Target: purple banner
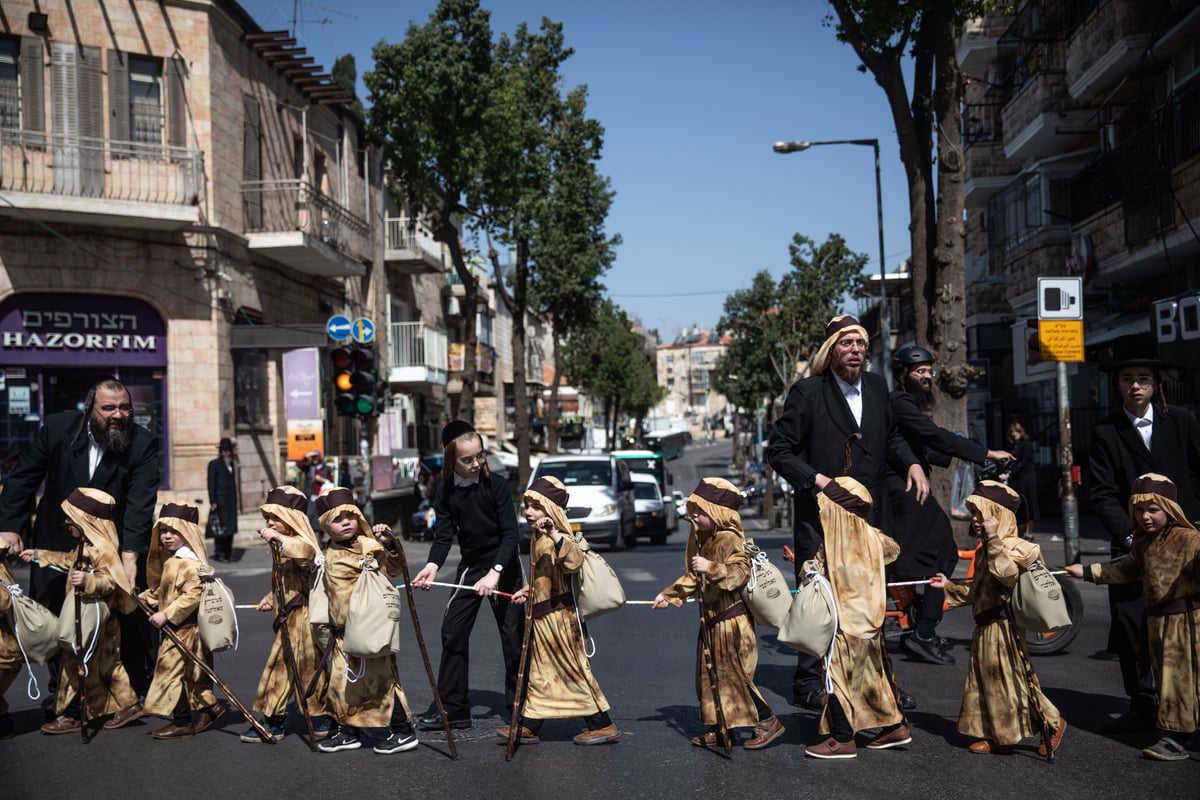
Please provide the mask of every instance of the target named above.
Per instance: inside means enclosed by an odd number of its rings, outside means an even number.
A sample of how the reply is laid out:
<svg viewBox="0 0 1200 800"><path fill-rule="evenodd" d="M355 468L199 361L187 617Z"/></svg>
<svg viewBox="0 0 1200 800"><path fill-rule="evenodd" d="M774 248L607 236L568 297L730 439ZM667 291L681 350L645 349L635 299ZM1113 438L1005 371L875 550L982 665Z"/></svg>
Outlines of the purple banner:
<svg viewBox="0 0 1200 800"><path fill-rule="evenodd" d="M57 293L26 293L11 296L0 302L0 366L122 366L165 367L167 363L166 327L161 317L151 306L140 300L121 296Z"/></svg>
<svg viewBox="0 0 1200 800"><path fill-rule="evenodd" d="M315 348L304 348L285 352L283 356L283 381L285 396L285 415L288 420L307 420L320 419L319 351Z"/></svg>

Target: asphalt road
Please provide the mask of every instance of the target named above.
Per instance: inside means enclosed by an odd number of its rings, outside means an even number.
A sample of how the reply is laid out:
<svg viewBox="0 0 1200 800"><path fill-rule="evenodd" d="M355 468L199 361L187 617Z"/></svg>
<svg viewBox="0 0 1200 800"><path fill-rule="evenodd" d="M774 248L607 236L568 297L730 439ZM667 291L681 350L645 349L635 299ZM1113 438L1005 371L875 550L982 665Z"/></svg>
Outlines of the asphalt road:
<svg viewBox="0 0 1200 800"><path fill-rule="evenodd" d="M237 737L247 726L235 713L226 714L211 731L189 740L159 742L149 736L161 722L147 719L80 745L79 736L48 737L36 732L42 719L36 703L26 698L24 673L7 692L19 735L0 743L0 797L76 797L80 791L118 797L383 797L592 798L729 796L794 797L1025 797L1034 791L1053 797L1086 793L1192 799L1200 795L1200 742L1188 762L1162 763L1142 759L1138 749L1154 741L1154 734L1116 737L1099 732L1104 723L1124 709L1117 663L1101 658L1108 624L1104 590L1084 583L1085 624L1069 652L1034 661L1045 691L1070 724L1054 764L1038 759L1033 738L1008 757L971 755L955 729L973 621L965 610L950 614L939 631L951 640L957 665L936 666L913 662L897 652L893 655L898 680L920 703L910 716L915 738L910 746L881 752L861 750L855 761L826 762L804 757L802 745L819 741L815 717L789 705L794 654L776 644L772 630L760 630L759 685L788 730L775 745L756 753L736 748L729 758L690 746L689 738L701 731L694 686L695 606L657 611L638 604L595 621L589 629L597 647L592 666L623 735L619 744L586 748L570 743L582 725L576 721L547 722L541 745L522 747L508 764L497 731L504 723L499 647L490 616L480 616L472 641L473 728L456 735L460 759L450 760L443 735L425 733L417 750L385 757L363 750L333 754L312 754L301 737L302 720L289 718L290 735L277 745L243 744ZM686 526L661 546L645 546L607 556L622 578L628 599L649 599L682 571ZM244 701L251 705L270 639L270 615L247 610L239 614L242 638L238 652L217 654L216 669ZM264 547L246 547L234 565L217 565L240 604L256 603L269 588L270 558ZM729 445L693 448L672 465L676 489L688 493L699 475L723 473ZM415 713L431 705L431 693L407 617L398 668ZM447 590L435 589L415 600L435 670L441 609ZM747 517L747 529L778 563L790 535ZM406 542L406 552L414 569L424 563L428 543Z"/></svg>

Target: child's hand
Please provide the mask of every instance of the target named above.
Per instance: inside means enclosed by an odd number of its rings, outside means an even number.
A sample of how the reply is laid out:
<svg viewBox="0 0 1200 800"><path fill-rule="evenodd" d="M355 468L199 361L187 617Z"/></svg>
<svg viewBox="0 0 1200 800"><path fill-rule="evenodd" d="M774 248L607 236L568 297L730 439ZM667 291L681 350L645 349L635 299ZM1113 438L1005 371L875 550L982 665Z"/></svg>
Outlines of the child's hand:
<svg viewBox="0 0 1200 800"><path fill-rule="evenodd" d="M707 573L711 568L712 562L698 555L694 556L693 557L691 562L692 570L697 573Z"/></svg>
<svg viewBox="0 0 1200 800"><path fill-rule="evenodd" d="M18 556L23 563L30 563L36 558L36 549L26 549L21 551Z"/></svg>
<svg viewBox="0 0 1200 800"><path fill-rule="evenodd" d="M161 629L167 624L167 618L164 612L159 611L149 617L149 622L156 628Z"/></svg>
<svg viewBox="0 0 1200 800"><path fill-rule="evenodd" d="M149 603L148 597L149 595L149 591L148 589L141 592L137 595L140 600L144 603Z"/></svg>
<svg viewBox="0 0 1200 800"><path fill-rule="evenodd" d="M259 530L259 536L266 542L271 543L276 541L283 542L283 536L273 529L269 527L265 527Z"/></svg>
<svg viewBox="0 0 1200 800"><path fill-rule="evenodd" d="M386 547L390 549L395 546L396 540L391 528L385 524L376 524L372 529L375 538Z"/></svg>
<svg viewBox="0 0 1200 800"><path fill-rule="evenodd" d="M519 590L510 598L512 602L518 605L522 605L526 603L528 599L527 591L528 587L524 587Z"/></svg>
<svg viewBox="0 0 1200 800"><path fill-rule="evenodd" d="M654 599L652 606L653 609L663 609L669 607L669 603L663 594L659 592Z"/></svg>
<svg viewBox="0 0 1200 800"><path fill-rule="evenodd" d="M72 585L76 587L81 587L84 583L86 579L86 573L79 570L72 570L69 576L69 580Z"/></svg>
<svg viewBox="0 0 1200 800"><path fill-rule="evenodd" d="M940 589L945 587L949 581L948 580L944 573L939 572L933 576L930 581L930 585L934 588L938 588Z"/></svg>
<svg viewBox="0 0 1200 800"><path fill-rule="evenodd" d="M268 612L273 610L273 602L267 599L263 599L256 607L256 610L263 612Z"/></svg>
<svg viewBox="0 0 1200 800"><path fill-rule="evenodd" d="M993 516L987 518L983 521L984 539L988 541L995 539L998 535L999 523L998 519Z"/></svg>
<svg viewBox="0 0 1200 800"><path fill-rule="evenodd" d="M1082 579L1084 574L1082 565L1078 563L1064 566L1064 570L1073 577L1078 579Z"/></svg>

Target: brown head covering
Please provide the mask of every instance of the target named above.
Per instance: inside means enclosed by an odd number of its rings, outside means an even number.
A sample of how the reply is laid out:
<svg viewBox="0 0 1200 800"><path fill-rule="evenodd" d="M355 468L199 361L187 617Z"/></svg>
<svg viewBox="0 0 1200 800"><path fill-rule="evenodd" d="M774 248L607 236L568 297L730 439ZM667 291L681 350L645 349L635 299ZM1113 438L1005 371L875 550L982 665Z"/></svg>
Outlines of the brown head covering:
<svg viewBox="0 0 1200 800"><path fill-rule="evenodd" d="M84 538L96 553L92 568L97 572L102 572L115 582L127 595L132 596L135 591L125 572L119 554L119 541L114 521L116 504L112 496L102 491L88 487L80 487L72 492L60 505L68 518L82 529Z"/></svg>
<svg viewBox="0 0 1200 800"><path fill-rule="evenodd" d="M821 492L819 503L826 498L852 513L865 520L871 511L873 498L862 484L848 476L842 476L828 482Z"/></svg>
<svg viewBox="0 0 1200 800"><path fill-rule="evenodd" d="M327 533L333 521L345 511L351 511L358 519L358 535L373 539L370 525L354 501L352 492L344 487L339 487L319 497L316 502L316 508L321 526Z"/></svg>
<svg viewBox="0 0 1200 800"><path fill-rule="evenodd" d="M315 553L320 554L321 549L307 514L308 496L293 486L285 485L272 489L268 494L260 510L264 517L271 515L283 521L286 526L313 548Z"/></svg>
<svg viewBox="0 0 1200 800"><path fill-rule="evenodd" d="M1128 506L1128 511L1136 529L1140 532L1141 528L1134 514L1134 507L1136 503L1154 502L1164 509L1175 524L1189 528L1193 526L1177 501L1177 486L1166 476L1155 473L1146 473L1134 480Z"/></svg>
<svg viewBox="0 0 1200 800"><path fill-rule="evenodd" d="M535 503L546 512L560 531L567 534L571 534L571 527L565 510L569 501L569 495L564 486L558 478L551 476L537 478L528 488L522 498L527 502Z"/></svg>
<svg viewBox="0 0 1200 800"><path fill-rule="evenodd" d="M172 555L162 545L159 537L162 529L167 527L181 535L186 545L201 563L207 563L206 550L202 529L199 524L199 513L196 507L184 504L167 503L162 508L152 530L150 547L147 559L147 583L149 588L157 589L161 579L163 562Z"/></svg>
<svg viewBox="0 0 1200 800"><path fill-rule="evenodd" d="M741 519L738 510L741 500L741 495L733 484L721 478L703 478L686 502L689 516L699 509L713 520L717 529L734 530L740 535L744 535Z"/></svg>
<svg viewBox="0 0 1200 800"><path fill-rule="evenodd" d="M1020 496L1013 490L1004 484L989 479L978 483L973 492L966 500L968 507L977 510L984 518L995 517L999 523L998 535L1002 538L1017 536L1016 512L1020 505Z"/></svg>
<svg viewBox="0 0 1200 800"><path fill-rule="evenodd" d="M841 315L833 318L827 325L825 333L826 339L818 350L811 363L812 372L817 375L825 373L830 365L832 348L838 340L849 333L857 333L869 344L869 337L865 329L853 315Z"/></svg>

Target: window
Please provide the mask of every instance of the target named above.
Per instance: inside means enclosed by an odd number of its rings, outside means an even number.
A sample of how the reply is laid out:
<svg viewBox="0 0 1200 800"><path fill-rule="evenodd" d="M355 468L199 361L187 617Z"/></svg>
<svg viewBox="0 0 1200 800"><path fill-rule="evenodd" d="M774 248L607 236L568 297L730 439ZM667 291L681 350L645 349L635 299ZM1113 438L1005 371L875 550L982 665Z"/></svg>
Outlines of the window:
<svg viewBox="0 0 1200 800"><path fill-rule="evenodd" d="M18 77L19 39L4 37L0 39L0 128L16 129L20 127L20 91Z"/></svg>
<svg viewBox="0 0 1200 800"><path fill-rule="evenodd" d="M235 404L237 425L261 429L270 427L269 405L268 360L266 355L263 351L244 349L234 349L233 354L235 377Z"/></svg>
<svg viewBox="0 0 1200 800"><path fill-rule="evenodd" d="M129 103L130 137L133 142L145 145L162 146L164 123L162 95L162 64L160 60L134 56L130 56L128 61L129 65Z"/></svg>

